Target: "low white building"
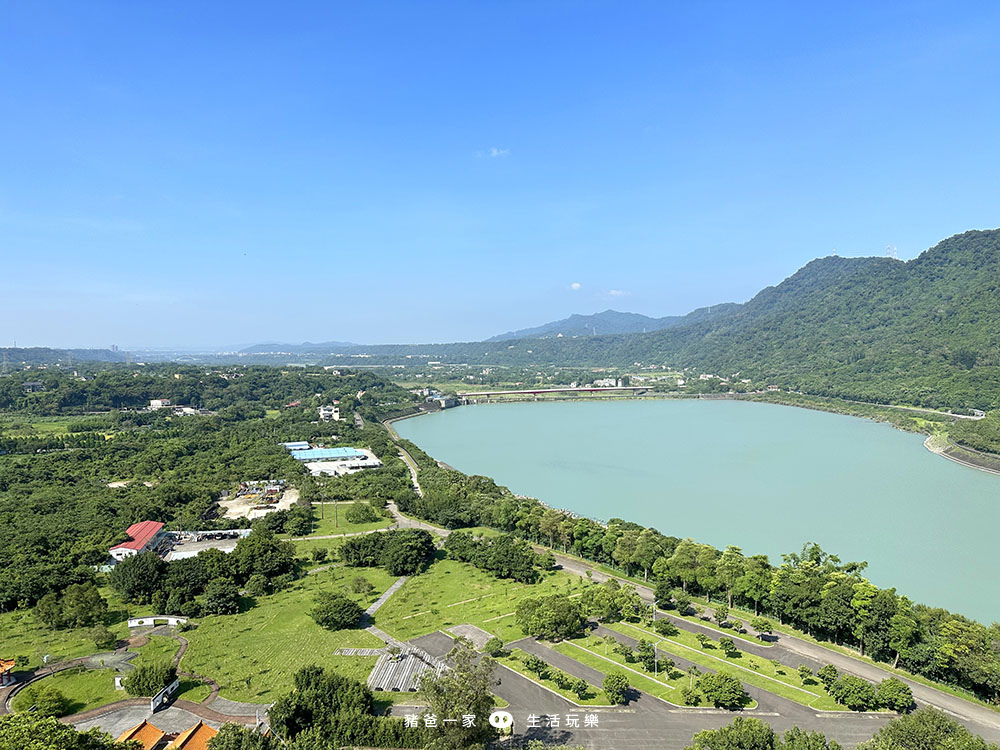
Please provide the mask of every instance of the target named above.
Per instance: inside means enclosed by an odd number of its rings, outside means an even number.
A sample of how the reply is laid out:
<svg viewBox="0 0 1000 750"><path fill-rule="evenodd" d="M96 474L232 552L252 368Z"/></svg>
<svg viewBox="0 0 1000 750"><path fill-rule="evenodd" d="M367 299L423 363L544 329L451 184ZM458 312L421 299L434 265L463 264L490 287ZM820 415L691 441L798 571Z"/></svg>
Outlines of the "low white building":
<svg viewBox="0 0 1000 750"><path fill-rule="evenodd" d="M318 408L318 412L320 420L325 421L341 421L339 406L333 405L325 405Z"/></svg>
<svg viewBox="0 0 1000 750"><path fill-rule="evenodd" d="M149 410L155 410L172 406L171 405L171 401L168 399L162 398L164 399L154 399L150 400Z"/></svg>

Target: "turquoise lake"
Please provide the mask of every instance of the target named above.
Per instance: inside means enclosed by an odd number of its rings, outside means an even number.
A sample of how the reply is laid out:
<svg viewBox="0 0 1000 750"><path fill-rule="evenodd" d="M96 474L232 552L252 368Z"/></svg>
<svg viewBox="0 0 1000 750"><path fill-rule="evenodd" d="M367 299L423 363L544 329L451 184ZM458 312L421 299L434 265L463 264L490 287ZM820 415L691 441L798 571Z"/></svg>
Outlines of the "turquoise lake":
<svg viewBox="0 0 1000 750"><path fill-rule="evenodd" d="M550 505L601 520L617 517L651 526L668 535L693 538L720 548L735 543L748 555L763 553L779 564L783 553L800 550L803 542L814 541L843 560L864 560L870 564L864 575L878 585L895 588L917 602L943 607L987 623L1000 619L1000 583L991 563L1000 523L1000 477L964 467L926 451L922 437L867 420L797 408L738 401L624 401L550 402L466 406L395 423L396 430L438 459L466 473L490 476L516 493L539 498Z"/></svg>

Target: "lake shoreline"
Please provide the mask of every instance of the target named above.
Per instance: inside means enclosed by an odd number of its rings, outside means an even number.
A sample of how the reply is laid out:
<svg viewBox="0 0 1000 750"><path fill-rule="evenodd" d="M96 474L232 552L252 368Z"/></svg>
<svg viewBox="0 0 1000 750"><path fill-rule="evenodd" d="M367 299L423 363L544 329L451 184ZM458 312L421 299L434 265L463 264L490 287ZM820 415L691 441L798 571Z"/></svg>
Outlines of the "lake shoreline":
<svg viewBox="0 0 1000 750"><path fill-rule="evenodd" d="M625 401L702 400L706 401L733 400L787 406L848 416L891 425L897 430L927 435L924 445L927 451L968 468L994 475L1000 475L1000 456L994 457L948 440L948 447L935 447L932 440L934 432L902 421L908 415L921 418L931 416L954 420L960 418L945 412L927 412L913 407L881 405L805 394L670 394L653 392L635 396L615 395L582 396L562 395L539 398L526 395L500 399L491 399L462 404L468 406L524 403L610 401ZM397 416L382 421L393 433L391 423L438 412L422 410L414 413ZM870 414L858 413L865 408L875 411ZM813 399L814 403L804 402L800 398Z"/></svg>

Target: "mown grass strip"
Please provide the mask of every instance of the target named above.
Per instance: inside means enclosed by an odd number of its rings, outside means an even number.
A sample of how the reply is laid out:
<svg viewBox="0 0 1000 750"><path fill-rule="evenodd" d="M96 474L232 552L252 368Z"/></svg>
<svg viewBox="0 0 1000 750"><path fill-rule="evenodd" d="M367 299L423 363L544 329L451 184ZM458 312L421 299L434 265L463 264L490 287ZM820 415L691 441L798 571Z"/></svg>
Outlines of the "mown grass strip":
<svg viewBox="0 0 1000 750"><path fill-rule="evenodd" d="M553 680L546 678L542 678L528 670L523 661L529 655L521 649L515 648L507 656L499 657L497 661L528 679L556 693L575 704L587 706L610 707L612 705L603 688L590 684L590 697L582 699L574 692L562 688Z"/></svg>
<svg viewBox="0 0 1000 750"><path fill-rule="evenodd" d="M803 685L801 677L795 669L790 667L775 667L770 661L754 657L737 650L738 658L746 657L748 662L756 663L758 670L735 663L732 658L709 654L695 641L695 645L688 645L681 634L665 638L651 632L627 623L616 623L608 627L616 631L632 637L641 636L655 643L657 648L710 669L728 674L741 681L811 708L822 710L843 711L847 709L829 696L818 682L813 686ZM718 641L709 641L712 650L718 650ZM779 674L779 670L784 671L783 680Z"/></svg>

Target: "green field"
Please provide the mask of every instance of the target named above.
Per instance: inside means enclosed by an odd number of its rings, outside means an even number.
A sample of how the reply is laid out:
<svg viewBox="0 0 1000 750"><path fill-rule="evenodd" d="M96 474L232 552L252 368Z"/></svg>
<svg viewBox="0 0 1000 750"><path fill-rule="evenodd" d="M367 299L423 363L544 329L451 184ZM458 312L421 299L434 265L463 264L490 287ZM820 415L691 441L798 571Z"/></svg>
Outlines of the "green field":
<svg viewBox="0 0 1000 750"><path fill-rule="evenodd" d="M328 503L324 505L323 517L322 518L318 508L314 508L313 514L314 522L313 532L307 536L319 536L348 534L369 531L374 529L385 528L392 524L391 519L381 519L372 523L356 524L347 522L345 509L351 505L339 504L336 514L332 505Z"/></svg>
<svg viewBox="0 0 1000 750"><path fill-rule="evenodd" d="M34 669L41 666L45 655L50 655L50 664L78 657L87 656L96 651L93 640L87 636L90 629L54 630L35 620L33 612L26 610L17 611L0 614L0 641L5 657L12 658L25 655L29 661L27 669ZM112 628L116 634L123 635L125 627Z"/></svg>
<svg viewBox="0 0 1000 750"><path fill-rule="evenodd" d="M513 614L518 603L524 599L559 593L576 593L582 591L586 584L583 579L563 572L547 573L543 580L535 584L524 584L498 579L468 564L448 559L440 559L423 574L410 578L380 610L376 616L378 626L403 641L456 625L469 623L509 641L525 636L515 624Z"/></svg>
<svg viewBox="0 0 1000 750"><path fill-rule="evenodd" d="M728 674L743 682L818 710L840 711L848 710L829 696L817 678L812 678L807 682L803 681L796 668L784 665L775 667L769 660L738 651L731 657L725 656L717 641L709 641L706 648L702 648L693 633L683 630L676 635L664 638L651 631L625 623L609 624L609 628L634 638L643 638L656 644L657 648L712 670Z"/></svg>
<svg viewBox="0 0 1000 750"><path fill-rule="evenodd" d="M124 692L115 690L114 685L115 671L110 669L88 670L82 667L69 669L38 681L32 687L50 686L59 690L68 700L66 715L78 713L129 697ZM27 688L16 695L11 705L16 712L29 709L32 701Z"/></svg>
<svg viewBox="0 0 1000 750"><path fill-rule="evenodd" d="M180 646L179 642L167 636L151 636L149 642L136 650L139 655L130 661L134 666L138 666L167 663L171 663Z"/></svg>
<svg viewBox="0 0 1000 750"><path fill-rule="evenodd" d="M327 631L316 624L308 614L316 594L321 591L345 592L344 585L356 576L363 576L376 587L370 595L347 594L365 608L395 580L384 571L376 568L359 569L338 567L304 578L285 590L270 596L260 597L253 608L234 616L213 616L202 618L196 628L183 634L191 642L179 668L216 680L220 684L222 696L233 700L255 702L272 702L290 689L294 672L304 665L317 664L330 667L342 674L364 680L374 663L376 657L350 657L334 655L335 650L342 647L380 648L383 642L363 630Z"/></svg>
<svg viewBox="0 0 1000 750"><path fill-rule="evenodd" d="M559 694L571 702L579 705L596 706L607 706L612 705L602 687L591 685L591 692L586 698L582 699L574 692L562 688L551 679L543 679L528 670L523 663L527 653L520 649L515 648L506 656L499 658L498 662L531 680Z"/></svg>

